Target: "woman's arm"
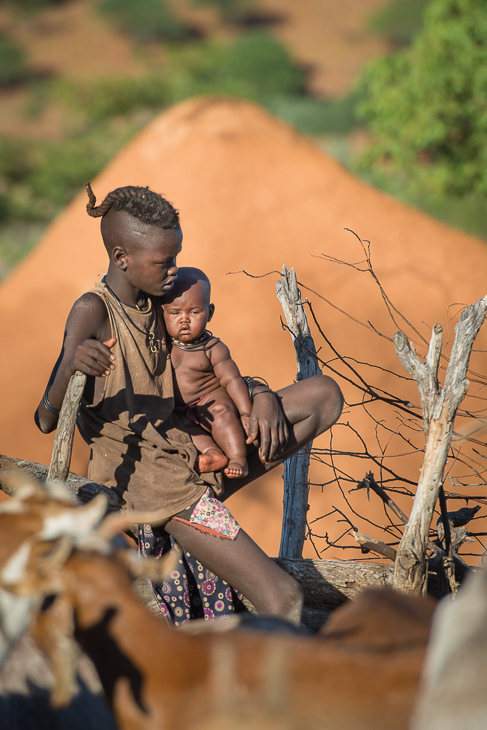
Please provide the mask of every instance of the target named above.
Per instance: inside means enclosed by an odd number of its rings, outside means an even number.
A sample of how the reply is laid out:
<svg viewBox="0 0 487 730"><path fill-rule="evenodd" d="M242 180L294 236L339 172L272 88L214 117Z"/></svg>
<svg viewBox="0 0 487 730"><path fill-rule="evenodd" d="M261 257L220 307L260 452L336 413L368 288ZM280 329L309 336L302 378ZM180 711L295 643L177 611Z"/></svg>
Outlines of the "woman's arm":
<svg viewBox="0 0 487 730"><path fill-rule="evenodd" d="M58 417L56 411L60 410L71 376L78 370L89 376L107 377L115 366L113 362L115 358L110 349L117 342L111 336L107 310L103 300L95 294L87 293L75 302L67 320L61 352L52 372L44 395L35 413L36 424L42 432L49 433L56 428Z"/></svg>

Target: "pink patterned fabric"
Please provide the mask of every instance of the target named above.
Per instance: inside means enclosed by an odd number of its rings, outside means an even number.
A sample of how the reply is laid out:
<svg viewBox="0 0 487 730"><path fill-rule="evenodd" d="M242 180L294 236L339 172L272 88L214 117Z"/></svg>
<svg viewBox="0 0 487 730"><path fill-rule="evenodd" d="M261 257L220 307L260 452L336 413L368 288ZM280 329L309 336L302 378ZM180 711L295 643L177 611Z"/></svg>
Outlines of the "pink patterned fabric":
<svg viewBox="0 0 487 730"><path fill-rule="evenodd" d="M209 486L195 506L189 519L184 518L177 515L171 519L183 522L196 528L204 532L221 538L234 540L237 536L241 528L226 506L219 500L215 496L211 487Z"/></svg>
<svg viewBox="0 0 487 730"><path fill-rule="evenodd" d="M241 528L225 505L214 496L213 490L209 487L198 502L189 521L191 523L200 525L212 529L223 536L233 540L236 538Z"/></svg>

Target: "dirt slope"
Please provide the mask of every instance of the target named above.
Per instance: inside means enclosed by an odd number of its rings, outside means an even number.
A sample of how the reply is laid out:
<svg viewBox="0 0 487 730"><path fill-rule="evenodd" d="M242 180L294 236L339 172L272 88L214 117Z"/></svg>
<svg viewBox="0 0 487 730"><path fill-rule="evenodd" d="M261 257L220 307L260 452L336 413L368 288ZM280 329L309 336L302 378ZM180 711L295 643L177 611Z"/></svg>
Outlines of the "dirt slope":
<svg viewBox="0 0 487 730"><path fill-rule="evenodd" d="M318 96L331 97L340 96L350 91L359 72L368 61L389 51L390 47L386 40L369 32L367 23L370 16L388 4L389 0L343 0L339 3L333 0L260 0L261 7L281 17L283 21L273 28L273 32L286 46L297 61L307 67L310 73L309 84L310 90Z"/></svg>
<svg viewBox="0 0 487 730"><path fill-rule="evenodd" d="M37 74L72 79L92 79L123 75L136 76L144 73L152 66L159 71L165 57L165 44L149 44L141 51L129 36L121 32L97 10L95 0L70 0L70 2L40 8L34 13L18 13L0 4L0 30L7 33L26 50L30 70ZM340 96L350 91L357 74L368 60L387 52L389 47L385 40L368 32L367 21L370 15L387 4L390 0L344 0L339 4L332 0L259 0L257 7L261 13L278 21L269 25L269 31L283 42L295 60L309 71L308 85L310 90L319 96ZM15 137L30 137L56 140L65 138L66 128L73 124L67 112L59 102L49 103L45 109L34 114L25 113L32 104L29 88L15 87L0 89L0 133ZM196 6L189 0L177 0L174 7L179 16L207 37L229 40L236 36L236 28L224 24L217 11L209 6Z"/></svg>
<svg viewBox="0 0 487 730"><path fill-rule="evenodd" d="M92 184L99 201L113 188L127 184L147 185L168 197L180 209L184 240L180 264L202 267L212 280L216 312L211 329L228 344L243 373L263 375L276 389L292 381L295 369L293 348L288 334L280 328L280 308L275 295L275 276L252 279L237 271L244 270L257 275L281 269L282 264L296 267L298 278L359 320L370 320L377 329L391 337L396 328L387 315L379 292L370 277L315 257L316 248L345 261L360 261L364 256L356 239L345 227L370 240L377 273L397 306L416 324L444 321L450 302L474 302L486 293L487 248L483 242L448 228L359 181L294 130L254 105L235 101L196 99L179 105L163 114L121 152ZM39 246L0 287L0 335L3 346L0 374L3 390L0 418L1 453L49 463L52 439L37 432L31 417L61 346L63 326L72 303L107 268L98 223L86 215L84 191L52 225ZM394 370L399 370L392 345L310 295L322 326L341 353ZM248 531L272 554L277 554L281 504L281 477L276 473L235 499L232 507ZM331 486L322 497L313 489L311 515L322 514L342 498ZM372 429L355 407L344 414L364 436ZM320 483L334 479L330 469L316 466L311 481ZM358 481L373 464L358 461L348 467ZM80 473L86 460L86 449L78 446L72 466ZM341 384L348 404L358 401L357 392L342 380ZM337 429L344 451L351 448L350 431ZM383 514L368 504L365 495L356 501L357 509ZM334 518L320 530L339 534ZM398 388L384 374L381 387ZM409 471L414 479L419 465L412 459ZM418 400L413 390L406 396ZM485 350L485 332L481 344Z"/></svg>

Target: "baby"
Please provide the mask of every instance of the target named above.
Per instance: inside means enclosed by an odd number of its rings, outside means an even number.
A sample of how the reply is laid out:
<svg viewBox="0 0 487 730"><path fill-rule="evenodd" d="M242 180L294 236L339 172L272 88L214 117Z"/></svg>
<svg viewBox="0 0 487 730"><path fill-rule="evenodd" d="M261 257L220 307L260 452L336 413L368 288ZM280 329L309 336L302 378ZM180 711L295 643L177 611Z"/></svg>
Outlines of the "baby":
<svg viewBox="0 0 487 730"><path fill-rule="evenodd" d="M177 278L171 290L163 298L164 319L170 340L176 410L185 413L187 417L184 425L200 454L197 465L200 472L218 471L222 469L229 479L248 475L246 455L246 434L249 430L249 416L252 408L247 387L226 345L206 330L206 326L213 316L215 307L210 301L211 288L208 277L199 269L184 267L179 269Z"/></svg>

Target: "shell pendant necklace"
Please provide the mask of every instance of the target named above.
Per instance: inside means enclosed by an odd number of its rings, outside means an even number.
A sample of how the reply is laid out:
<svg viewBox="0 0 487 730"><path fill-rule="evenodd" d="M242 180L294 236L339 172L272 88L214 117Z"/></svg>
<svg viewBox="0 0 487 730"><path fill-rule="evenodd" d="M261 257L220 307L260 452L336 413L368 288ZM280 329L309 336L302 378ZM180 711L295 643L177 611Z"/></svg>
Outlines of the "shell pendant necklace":
<svg viewBox="0 0 487 730"><path fill-rule="evenodd" d="M148 347L150 352L154 353L158 352L158 344L155 338L155 333L158 323L157 308L152 304L155 318L154 325L154 331L151 332L147 332L136 325L126 310L121 301L106 281L106 275L102 277L102 282L117 302L125 318L131 323L133 327L148 338ZM142 311L138 305L135 306L138 311ZM144 305L147 299L144 293Z"/></svg>

